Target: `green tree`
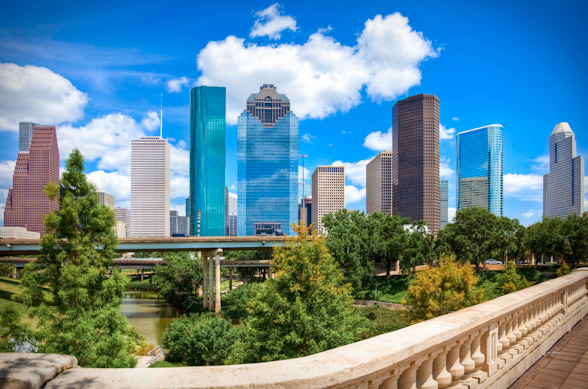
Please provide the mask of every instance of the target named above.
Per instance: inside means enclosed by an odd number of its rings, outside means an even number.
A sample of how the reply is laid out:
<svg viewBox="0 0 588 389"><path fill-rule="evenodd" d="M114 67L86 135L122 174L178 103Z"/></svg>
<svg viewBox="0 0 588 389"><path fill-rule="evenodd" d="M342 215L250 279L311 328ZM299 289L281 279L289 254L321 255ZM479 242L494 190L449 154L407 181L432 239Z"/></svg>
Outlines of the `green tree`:
<svg viewBox="0 0 588 389"><path fill-rule="evenodd" d="M223 303L222 313L224 318L231 320L235 322L240 322L246 319L248 315L247 306L250 301L256 298L262 283L252 282L248 282L227 293L223 298L222 305Z"/></svg>
<svg viewBox="0 0 588 389"><path fill-rule="evenodd" d="M565 260L563 262L562 260L561 266L557 269L556 273L558 277L564 276L565 275L570 274L571 270L569 266L567 264Z"/></svg>
<svg viewBox="0 0 588 389"><path fill-rule="evenodd" d="M443 243L460 261L474 263L477 271L479 267L486 259L491 258L496 252L497 242L497 238L500 234L500 229L498 218L486 209L476 207L458 210L453 223L449 223L439 232L439 236Z"/></svg>
<svg viewBox="0 0 588 389"><path fill-rule="evenodd" d="M410 239L403 225L410 224L410 219L394 215L385 214L380 212L374 212L368 216L368 230L366 246L369 257L372 262L379 262L385 266L387 275L389 277L392 263L408 257L403 255Z"/></svg>
<svg viewBox="0 0 588 389"><path fill-rule="evenodd" d="M235 341L237 336L237 329L233 329L230 322L226 320L209 313L210 314L192 314L188 316L184 315L170 323L165 332L162 341L162 346L168 350L167 359L184 363L190 365L219 365L224 364Z"/></svg>
<svg viewBox="0 0 588 389"><path fill-rule="evenodd" d="M156 291L172 305L186 312L190 311L190 308L197 296L197 290L203 281L202 261L191 258L187 252L173 252L164 254L165 265L157 265L152 278L152 282Z"/></svg>
<svg viewBox="0 0 588 389"><path fill-rule="evenodd" d="M419 322L473 305L477 304L482 301L483 291L474 289L478 281L469 263L463 265L451 258L442 259L440 266L417 272L409 286L406 302L410 307L407 313L411 323Z"/></svg>
<svg viewBox="0 0 588 389"><path fill-rule="evenodd" d="M567 262L571 264L578 264L583 260L588 259L588 212L584 212L582 216L571 214L563 221L562 232L564 242L563 251Z"/></svg>
<svg viewBox="0 0 588 389"><path fill-rule="evenodd" d="M560 218L552 218L544 217L541 222L534 223L533 225L529 226L526 240L528 249L538 258L544 255L558 259L562 257L564 250L564 242L565 242L563 229L564 225L564 221Z"/></svg>
<svg viewBox="0 0 588 389"><path fill-rule="evenodd" d="M355 290L360 290L364 282L373 276L374 270L374 263L370 247L370 231L368 219L363 211L360 213L356 211L350 212L344 209L332 214L328 214L323 217L323 221L327 234L326 246Z"/></svg>
<svg viewBox="0 0 588 389"><path fill-rule="evenodd" d="M309 229L302 225L292 227L298 235L287 239L285 248L274 248L274 260L276 264L276 277L263 283L257 295L248 305L249 316L246 322L246 336L234 348L239 354L240 362L257 362L293 358L312 354L350 343L359 339L364 331L361 325L363 321L354 308L350 285L345 283L343 274L336 262L330 254L325 244L325 238L315 233L309 236Z"/></svg>
<svg viewBox="0 0 588 389"><path fill-rule="evenodd" d="M436 241L434 234L428 231L427 232L425 221L418 221L411 224L407 230L403 228L405 236L404 241L405 242L401 250L400 258L403 271L409 270L414 273L416 266L426 264L432 265L437 258Z"/></svg>
<svg viewBox="0 0 588 389"><path fill-rule="evenodd" d="M510 293L526 288L530 286L530 282L527 281L527 279L519 274L518 273L513 261L508 261L508 262L504 269L500 271L496 278L496 286L495 291L498 295L502 295Z"/></svg>
<svg viewBox="0 0 588 389"><path fill-rule="evenodd" d="M22 296L23 301L38 319L38 330L35 336L40 342L39 352L73 354L84 367L133 367L137 360L131 355L138 341L124 316L118 310L127 280L116 268L109 277L108 267L112 265L118 243L114 229L115 221L114 212L106 206L99 206L99 198L93 185L87 182L82 154L75 148L66 160L66 169L58 184L51 182L45 187L45 192L50 199L58 201L59 210L45 215L44 220L46 232L40 240L41 250L36 262L25 265L21 285L24 289ZM43 266L43 272L38 271L36 264ZM49 292L43 292L42 286L48 286Z"/></svg>

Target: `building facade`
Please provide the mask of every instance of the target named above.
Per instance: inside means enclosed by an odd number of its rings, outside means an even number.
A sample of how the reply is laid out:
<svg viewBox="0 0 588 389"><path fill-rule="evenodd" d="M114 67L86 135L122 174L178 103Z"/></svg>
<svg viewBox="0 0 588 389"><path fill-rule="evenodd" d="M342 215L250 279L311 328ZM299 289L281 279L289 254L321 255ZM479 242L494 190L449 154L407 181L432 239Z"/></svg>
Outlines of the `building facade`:
<svg viewBox="0 0 588 389"><path fill-rule="evenodd" d="M124 223L125 229L125 237L129 237L130 235L131 217L131 211L128 209L120 207L115 207L115 219L119 222Z"/></svg>
<svg viewBox="0 0 588 389"><path fill-rule="evenodd" d="M448 218L448 189L449 181L445 179L440 179L439 183L440 187L440 208L439 212L440 216L439 228L442 230L449 221Z"/></svg>
<svg viewBox="0 0 588 389"><path fill-rule="evenodd" d="M40 239L41 234L39 232L29 231L23 227L0 227L0 239Z"/></svg>
<svg viewBox="0 0 588 389"><path fill-rule="evenodd" d="M98 191L99 197L99 205L105 205L110 208L114 210L115 208L115 197L103 191Z"/></svg>
<svg viewBox="0 0 588 389"><path fill-rule="evenodd" d="M275 86L271 84L264 84L258 93L252 94L247 100L246 109L240 116L238 122L238 219L237 224L238 236L248 236L264 234L271 231L288 235L292 234L291 224L297 222L298 168L298 119L290 109L290 100L283 94L278 94Z"/></svg>
<svg viewBox="0 0 588 389"><path fill-rule="evenodd" d="M168 237L170 233L169 211L170 205L170 150L168 142L160 137L142 137L131 141L131 237Z"/></svg>
<svg viewBox="0 0 588 389"><path fill-rule="evenodd" d="M200 236L225 236L225 207L224 200L225 178L225 166L226 162L225 151L226 121L225 117L226 105L226 89L222 87L199 86L192 89L190 96L190 210L189 215L191 230L189 235L197 235L197 215L200 210Z"/></svg>
<svg viewBox="0 0 588 389"><path fill-rule="evenodd" d="M333 213L345 208L345 170L344 166L317 166L312 176L312 193L313 205L312 210L313 230L323 231L324 227L322 219L325 215Z"/></svg>
<svg viewBox="0 0 588 389"><path fill-rule="evenodd" d="M575 136L571 128L567 122L563 122L556 125L550 137L550 168L549 173L544 176L544 216L552 218L558 217L565 218L570 214L575 214L581 216L584 211L584 160L581 156L576 155L576 145Z"/></svg>
<svg viewBox="0 0 588 389"><path fill-rule="evenodd" d="M503 126L494 124L458 133L456 137L457 163L457 171L456 175L457 185L457 210L473 207L480 207L488 210L497 216L503 216Z"/></svg>
<svg viewBox="0 0 588 389"><path fill-rule="evenodd" d="M170 236L188 236L188 216L180 216L176 210L170 210Z"/></svg>
<svg viewBox="0 0 588 389"><path fill-rule="evenodd" d="M299 205L299 214L298 219L302 224L307 226L309 228L313 221L312 218L312 197L308 197L303 200L303 202L301 201Z"/></svg>
<svg viewBox="0 0 588 389"><path fill-rule="evenodd" d="M393 151L383 151L371 160L366 166L366 213L370 214L374 212L381 212L387 214L392 214L393 207L392 202L393 193L392 192L392 167Z"/></svg>
<svg viewBox="0 0 588 389"><path fill-rule="evenodd" d="M237 212L238 208L237 201L238 196L235 194L228 191L228 188L225 187L225 236L237 236Z"/></svg>
<svg viewBox="0 0 588 389"><path fill-rule="evenodd" d="M31 144L35 123L29 122L19 122L19 152L28 152Z"/></svg>
<svg viewBox="0 0 588 389"><path fill-rule="evenodd" d="M44 193L44 186L50 181L57 183L59 179L59 153L55 126L35 125L28 152L19 152L16 163L13 178L13 185L9 188L4 213L4 227L24 227L29 231L33 231L42 234L46 233L43 221L43 215L58 210L58 201L51 201Z"/></svg>
<svg viewBox="0 0 588 389"><path fill-rule="evenodd" d="M430 230L436 233L439 228L439 99L433 95L420 94L398 101L393 107L393 166L392 171L393 213L413 220L424 220Z"/></svg>

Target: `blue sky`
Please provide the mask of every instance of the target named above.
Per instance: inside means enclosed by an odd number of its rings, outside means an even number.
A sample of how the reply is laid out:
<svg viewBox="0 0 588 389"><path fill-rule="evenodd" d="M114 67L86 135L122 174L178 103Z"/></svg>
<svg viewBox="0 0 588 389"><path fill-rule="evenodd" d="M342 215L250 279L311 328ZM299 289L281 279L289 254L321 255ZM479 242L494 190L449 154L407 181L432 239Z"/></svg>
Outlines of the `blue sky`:
<svg viewBox="0 0 588 389"><path fill-rule="evenodd" d="M130 207L130 139L158 132L160 96L163 92L164 134L172 145L171 207L183 212L184 199L188 194L189 88L198 84L227 86L227 186L236 193L237 116L245 107L245 98L263 83L273 83L292 100L292 110L299 116L300 152L308 155L305 165L310 174L318 164L345 164L347 208L365 210L365 164L380 150L389 149L393 102L417 93L436 94L440 99L442 176L450 180L449 208L455 208L455 133L495 122L504 125L504 214L528 224L541 218L542 180L550 133L558 122L568 121L576 135L578 153L588 159L587 72L588 28L584 19L588 9L586 2L508 1L365 1L359 6L355 1L211 2L52 2L4 1L0 6L0 204L3 209L17 154L17 128L19 120L57 125L61 159L75 146L85 154L90 180L116 197L117 205Z"/></svg>

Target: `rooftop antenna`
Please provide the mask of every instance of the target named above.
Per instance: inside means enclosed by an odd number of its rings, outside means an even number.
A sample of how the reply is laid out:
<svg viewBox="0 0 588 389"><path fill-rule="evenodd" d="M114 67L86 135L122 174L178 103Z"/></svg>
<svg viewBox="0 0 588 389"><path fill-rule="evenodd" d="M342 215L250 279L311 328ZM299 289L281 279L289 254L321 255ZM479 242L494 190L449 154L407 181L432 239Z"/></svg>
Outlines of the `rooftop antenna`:
<svg viewBox="0 0 588 389"><path fill-rule="evenodd" d="M162 105L162 94L161 92L161 96L160 111L160 138L162 138L162 122L163 118Z"/></svg>

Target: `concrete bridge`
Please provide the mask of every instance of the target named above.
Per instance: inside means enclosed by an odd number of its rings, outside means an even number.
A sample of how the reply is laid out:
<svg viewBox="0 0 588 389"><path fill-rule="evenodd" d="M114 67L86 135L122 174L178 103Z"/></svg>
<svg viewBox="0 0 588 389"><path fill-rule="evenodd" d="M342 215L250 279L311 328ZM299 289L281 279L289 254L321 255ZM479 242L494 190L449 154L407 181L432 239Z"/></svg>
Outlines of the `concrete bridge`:
<svg viewBox="0 0 588 389"><path fill-rule="evenodd" d="M115 369L75 368L78 362L71 356L40 354L0 354L0 386L60 388L150 388L171 387L194 388L238 388L253 387L276 388L380 388L384 389L407 388L431 389L448 387L471 388L505 388L514 382L550 349L561 338L588 314L588 269L578 269L570 274L493 300L389 333L306 357L265 363L222 366L144 369Z"/></svg>

